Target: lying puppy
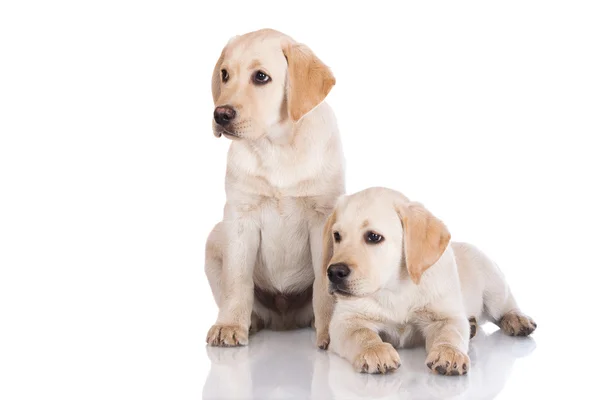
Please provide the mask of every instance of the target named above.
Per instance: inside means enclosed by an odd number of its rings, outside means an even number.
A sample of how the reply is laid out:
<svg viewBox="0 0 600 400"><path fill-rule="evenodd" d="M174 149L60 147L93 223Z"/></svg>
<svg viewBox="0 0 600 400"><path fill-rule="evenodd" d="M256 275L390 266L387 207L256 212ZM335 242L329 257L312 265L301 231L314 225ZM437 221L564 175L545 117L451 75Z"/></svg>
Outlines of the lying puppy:
<svg viewBox="0 0 600 400"><path fill-rule="evenodd" d="M426 364L432 371L445 375L463 375L469 370L470 360L467 354L472 321L482 318L489 319L510 335L527 336L535 330L536 323L520 311L501 272L493 262L474 246L463 243L450 243L451 236L444 224L421 205L411 201L402 194L386 188L370 188L354 194L341 197L324 230L324 261L321 279L329 279L329 290L335 297L336 303L330 326L330 349L351 362L358 371L373 373L384 373L399 367L400 359L395 347L409 347L425 343L428 354Z"/></svg>
<svg viewBox="0 0 600 400"><path fill-rule="evenodd" d="M315 272L321 269L323 226L337 199L344 191L344 160L335 115L324 100L334 85L335 79L330 70L308 47L277 31L264 29L233 38L225 47L214 68L212 89L215 106L213 128L214 136L231 139L225 177L226 201L223 220L215 226L207 239L205 269L219 312L217 320L206 336L208 344L215 346L234 346L247 344L250 327L255 331L264 327L279 330L306 327L314 320L319 343L328 343L326 329L333 304L324 281L314 282Z"/></svg>

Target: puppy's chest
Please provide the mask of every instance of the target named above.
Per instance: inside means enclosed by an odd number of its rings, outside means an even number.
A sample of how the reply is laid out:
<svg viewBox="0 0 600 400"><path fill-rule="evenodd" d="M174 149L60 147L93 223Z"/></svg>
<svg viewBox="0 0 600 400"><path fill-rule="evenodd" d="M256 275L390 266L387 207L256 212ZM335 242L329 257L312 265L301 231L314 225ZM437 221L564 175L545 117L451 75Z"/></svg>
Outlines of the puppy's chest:
<svg viewBox="0 0 600 400"><path fill-rule="evenodd" d="M409 293L393 293L391 294L385 294L366 299L360 304L355 305L355 312L359 312L365 314L368 318L386 325L396 325L400 326L409 323L414 306L413 301L414 297Z"/></svg>
<svg viewBox="0 0 600 400"><path fill-rule="evenodd" d="M333 173L323 167L318 157L310 163L306 158L293 153L287 154L279 154L275 152L269 157L258 157L254 154L245 153L241 152L235 161L232 178L236 186L245 192L258 194L274 198L281 197L297 197L316 196L327 191L327 185Z"/></svg>
<svg viewBox="0 0 600 400"><path fill-rule="evenodd" d="M314 277L309 239L309 212L297 203L302 201L294 198L272 199L263 205L261 212L260 229L261 239L257 263L255 270L255 282L264 289L274 289L281 292L292 292L301 291L311 284Z"/></svg>
<svg viewBox="0 0 600 400"><path fill-rule="evenodd" d="M256 170L275 186L286 186L290 184L313 178L321 170L322 160L316 156L310 157L293 152L274 152L268 157L262 157L257 160Z"/></svg>

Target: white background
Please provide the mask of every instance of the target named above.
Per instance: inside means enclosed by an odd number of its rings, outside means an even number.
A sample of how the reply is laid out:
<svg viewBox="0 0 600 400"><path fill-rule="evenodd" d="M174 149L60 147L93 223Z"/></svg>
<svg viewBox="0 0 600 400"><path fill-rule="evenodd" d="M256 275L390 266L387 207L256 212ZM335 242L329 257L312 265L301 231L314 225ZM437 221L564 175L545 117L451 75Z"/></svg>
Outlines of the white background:
<svg viewBox="0 0 600 400"><path fill-rule="evenodd" d="M513 399L586 393L599 369L597 335L599 211L600 57L600 15L597 1L537 1L370 2L343 6L328 2L254 2L108 1L3 1L0 5L0 398L5 399L62 398L83 399L200 399L211 365L203 341L217 314L203 270L204 242L212 226L222 218L225 159L229 141L211 135L210 72L229 37L264 27L276 28L309 45L334 72L338 82L327 99L337 114L347 162L347 188L350 193L374 185L390 186L421 202L447 223L455 239L471 241L491 255L503 269L523 310L538 322L532 354L516 360L497 398ZM269 393L269 358L259 366L267 375L265 393ZM244 384L232 373L230 385Z"/></svg>

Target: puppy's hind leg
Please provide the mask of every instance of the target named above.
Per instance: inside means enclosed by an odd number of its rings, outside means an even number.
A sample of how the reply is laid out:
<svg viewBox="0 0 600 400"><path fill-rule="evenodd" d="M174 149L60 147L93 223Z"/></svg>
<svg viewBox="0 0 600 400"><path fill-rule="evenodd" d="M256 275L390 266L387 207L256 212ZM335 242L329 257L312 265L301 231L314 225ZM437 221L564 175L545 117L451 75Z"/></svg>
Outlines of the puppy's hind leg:
<svg viewBox="0 0 600 400"><path fill-rule="evenodd" d="M497 323L503 332L511 336L528 336L534 332L537 327L537 323L530 317L524 314L519 309L513 309L503 315Z"/></svg>
<svg viewBox="0 0 600 400"><path fill-rule="evenodd" d="M511 336L528 336L536 329L537 325L530 317L522 313L518 306L516 301L504 276L501 271L495 263L480 251L476 249L480 254L478 256L485 277L484 298L484 309L492 321L501 328L503 332Z"/></svg>

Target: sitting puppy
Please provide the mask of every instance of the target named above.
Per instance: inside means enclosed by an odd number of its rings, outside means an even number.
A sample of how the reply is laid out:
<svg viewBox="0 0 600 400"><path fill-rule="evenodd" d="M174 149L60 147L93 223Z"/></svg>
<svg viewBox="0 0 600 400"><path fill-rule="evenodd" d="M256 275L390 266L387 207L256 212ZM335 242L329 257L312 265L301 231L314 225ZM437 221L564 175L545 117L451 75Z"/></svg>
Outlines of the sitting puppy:
<svg viewBox="0 0 600 400"><path fill-rule="evenodd" d="M206 240L205 271L219 312L217 319L207 335L206 342L212 346L238 346L248 344L249 334L263 328L282 330L316 326L318 346L324 347L328 344L327 327L333 303L327 292L326 281L314 281L315 273L321 270L323 226L339 195L345 192L344 155L335 115L325 99L336 82L331 70L305 45L280 32L269 29L261 29L231 39L224 48L213 70L212 92L215 105L213 135L230 139L225 178L226 201L222 221L216 224Z"/></svg>
<svg viewBox="0 0 600 400"><path fill-rule="evenodd" d="M335 296L336 302L330 325L330 349L351 362L358 371L372 373L383 373L399 368L400 358L394 347L407 347L424 344L428 353L426 364L433 372L445 375L462 375L468 372L471 360L467 354L470 334L475 319L486 318L499 325L502 331L510 335L527 336L535 330L536 323L520 311L501 272L493 262L474 246L463 243L450 243L451 236L444 224L421 205L411 201L400 193L386 188L370 188L360 192L340 198L334 211L328 218L324 232L324 259L322 280L329 279L329 292Z"/></svg>

